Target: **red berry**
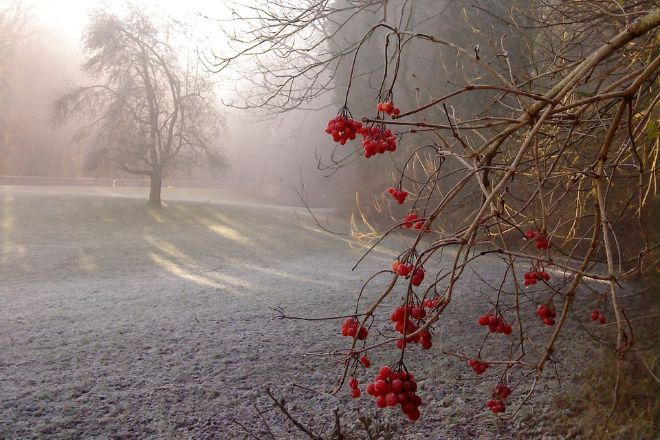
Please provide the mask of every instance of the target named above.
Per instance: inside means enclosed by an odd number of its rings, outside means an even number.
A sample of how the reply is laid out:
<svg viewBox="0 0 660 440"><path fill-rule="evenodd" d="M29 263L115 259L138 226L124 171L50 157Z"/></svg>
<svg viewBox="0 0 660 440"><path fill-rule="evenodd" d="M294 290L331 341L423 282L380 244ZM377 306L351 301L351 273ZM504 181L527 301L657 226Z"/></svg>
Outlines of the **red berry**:
<svg viewBox="0 0 660 440"><path fill-rule="evenodd" d="M489 366L488 362L484 362L474 359L469 359L468 362L469 366L473 369L476 374L479 375L485 372Z"/></svg>
<svg viewBox="0 0 660 440"><path fill-rule="evenodd" d="M503 401L498 399L493 399L488 401L486 405L490 408L492 412L496 414L504 411L505 410L505 406Z"/></svg>
<svg viewBox="0 0 660 440"><path fill-rule="evenodd" d="M411 314L413 318L418 320L422 319L426 316L426 312L422 307L416 306L417 307L413 307Z"/></svg>
<svg viewBox="0 0 660 440"><path fill-rule="evenodd" d="M388 366L384 366L380 368L379 373L380 379L384 379L388 377L391 371L390 367Z"/></svg>
<svg viewBox="0 0 660 440"><path fill-rule="evenodd" d="M399 313L398 309L396 309L391 313L390 318L390 320L393 322L398 322L399 320Z"/></svg>
<svg viewBox="0 0 660 440"><path fill-rule="evenodd" d="M371 364L370 361L366 355L363 355L360 359L360 361L363 365L365 368L369 368Z"/></svg>
<svg viewBox="0 0 660 440"><path fill-rule="evenodd" d="M406 414L410 413L410 412L415 410L418 408L411 402L409 402L402 405L402 412L404 412ZM408 400L409 400L407 397L405 398Z"/></svg>
<svg viewBox="0 0 660 440"><path fill-rule="evenodd" d="M404 277L408 275L410 273L411 269L410 265L408 264L399 264L397 267L396 271L398 275Z"/></svg>
<svg viewBox="0 0 660 440"><path fill-rule="evenodd" d="M388 389L388 385L386 381L381 379L382 380L377 380L374 384L374 389L378 395L383 395L387 393Z"/></svg>
<svg viewBox="0 0 660 440"><path fill-rule="evenodd" d="M410 213L405 217L403 221L402 228L410 228L413 226L413 222L415 222L418 218L417 214L415 213Z"/></svg>
<svg viewBox="0 0 660 440"><path fill-rule="evenodd" d="M396 406L398 403L398 399L396 394L394 393L389 393L385 396L386 400L387 406Z"/></svg>
<svg viewBox="0 0 660 440"><path fill-rule="evenodd" d="M410 421L415 421L419 419L421 415L420 411L416 408L415 408L409 412L406 413Z"/></svg>
<svg viewBox="0 0 660 440"><path fill-rule="evenodd" d="M504 384L500 383L499 384L498 383L493 391L493 397L495 397L501 399L506 399L511 393L511 391L509 387Z"/></svg>

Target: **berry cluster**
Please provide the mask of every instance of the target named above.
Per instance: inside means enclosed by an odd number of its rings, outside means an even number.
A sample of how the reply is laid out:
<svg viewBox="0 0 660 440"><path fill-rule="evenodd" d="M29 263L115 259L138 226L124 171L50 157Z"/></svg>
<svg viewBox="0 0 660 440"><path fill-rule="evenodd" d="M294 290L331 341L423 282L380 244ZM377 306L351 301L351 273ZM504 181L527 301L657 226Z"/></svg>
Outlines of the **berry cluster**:
<svg viewBox="0 0 660 440"><path fill-rule="evenodd" d="M602 325L606 323L607 321L606 317L598 310L600 309L594 309L591 314L591 320L595 322L596 321L597 321Z"/></svg>
<svg viewBox="0 0 660 440"><path fill-rule="evenodd" d="M400 109L394 106L393 102L391 101L388 101L384 102L379 102L377 106L377 111L385 113L394 117L397 117L400 113Z"/></svg>
<svg viewBox="0 0 660 440"><path fill-rule="evenodd" d="M413 227L413 225L417 226L417 223L422 223L423 226L423 222L421 222L417 221L419 217L416 213L412 212L407 215L403 220L403 222L401 226L403 228L409 229ZM421 230L421 225L420 228Z"/></svg>
<svg viewBox="0 0 660 440"><path fill-rule="evenodd" d="M512 326L507 324L503 317L497 315L492 311L484 315L481 315L478 320L479 325L488 326L491 333L501 333L509 336L512 332Z"/></svg>
<svg viewBox="0 0 660 440"><path fill-rule="evenodd" d="M546 325L550 326L554 325L556 316L556 311L552 308L551 308L544 304L540 304L537 309L536 312L539 317L543 322Z"/></svg>
<svg viewBox="0 0 660 440"><path fill-rule="evenodd" d="M545 235L537 232L533 230L529 230L524 233L525 237L529 240L535 240L535 245L537 249L550 249L551 245L549 241Z"/></svg>
<svg viewBox="0 0 660 440"><path fill-rule="evenodd" d="M499 383L495 388L493 391L493 397L501 399L506 399L511 393L511 389L503 383Z"/></svg>
<svg viewBox="0 0 660 440"><path fill-rule="evenodd" d="M418 267L412 273L413 265L410 263L404 263L398 260L392 264L392 271L396 273L397 275L408 278L412 271L411 282L412 286L419 286L423 281L425 276L425 272L423 268Z"/></svg>
<svg viewBox="0 0 660 440"><path fill-rule="evenodd" d="M424 330L420 332L420 345L422 349L427 350L431 348L432 346L432 338L431 333L425 330Z"/></svg>
<svg viewBox="0 0 660 440"><path fill-rule="evenodd" d="M368 334L368 330L364 327L360 327L360 323L356 318L352 317L353 318L348 318L343 322L341 330L342 336L347 336L355 338L359 340L363 340L367 338Z"/></svg>
<svg viewBox="0 0 660 440"><path fill-rule="evenodd" d="M392 271L396 273L398 275L403 277L407 277L410 273L412 271L413 265L410 263L404 263L398 260L392 264Z"/></svg>
<svg viewBox="0 0 660 440"><path fill-rule="evenodd" d="M339 115L329 121L325 130L325 132L331 135L334 141L344 145L347 141L356 139L356 135L362 132L362 124L359 122L349 117L343 115Z"/></svg>
<svg viewBox="0 0 660 440"><path fill-rule="evenodd" d="M426 310L421 306L408 306L397 307L390 316L390 320L395 323L395 330L401 334L407 335L416 332L419 328L412 322L411 317L416 320L420 320L426 317ZM397 340L397 348L404 349L407 343L420 343L422 349L430 349L432 346L432 338L431 333L427 330L423 330L414 336L403 338Z"/></svg>
<svg viewBox="0 0 660 440"><path fill-rule="evenodd" d="M393 187L388 187L387 192L393 196L397 202L399 204L403 204L408 194L404 189L399 190Z"/></svg>
<svg viewBox="0 0 660 440"><path fill-rule="evenodd" d="M367 356L365 355L364 355L360 357L360 361L365 368L369 368L371 364L371 362Z"/></svg>
<svg viewBox="0 0 660 440"><path fill-rule="evenodd" d="M500 413L505 411L505 406L504 401L511 393L510 388L504 384L500 383L495 388L492 393L493 398L487 401L486 405L494 414Z"/></svg>
<svg viewBox="0 0 660 440"><path fill-rule="evenodd" d="M363 127L360 132L363 137L362 145L364 149L364 156L368 158L377 154L382 154L387 151L392 152L396 150L396 140L394 135L389 128L375 125L369 128Z"/></svg>
<svg viewBox="0 0 660 440"><path fill-rule="evenodd" d="M441 298L437 297L438 298L430 299L425 299L423 302L423 306L426 308L432 309L436 307L441 302Z"/></svg>
<svg viewBox="0 0 660 440"><path fill-rule="evenodd" d="M469 359L468 361L468 365L472 368L477 375L479 375L485 372L489 366L488 362L483 362L476 359Z"/></svg>
<svg viewBox="0 0 660 440"><path fill-rule="evenodd" d="M366 390L368 394L376 398L376 404L378 408L393 407L400 404L402 412L408 416L409 420L414 421L418 420L421 415L418 408L422 403L421 399L416 393L417 385L412 374L404 371L396 372L391 371L390 367L384 366L380 370L373 383L368 384Z"/></svg>
<svg viewBox="0 0 660 440"><path fill-rule="evenodd" d="M354 399L358 398L361 396L361 392L359 388L357 379L355 377L351 377L351 378L348 383L348 384L351 389L351 394Z"/></svg>
<svg viewBox="0 0 660 440"><path fill-rule="evenodd" d="M524 274L524 286L533 285L542 280L547 281L551 278L548 273L544 271L529 271Z"/></svg>
<svg viewBox="0 0 660 440"><path fill-rule="evenodd" d="M506 408L504 403L502 400L498 399L491 399L487 401L486 405L492 412L496 414L499 413L504 412Z"/></svg>

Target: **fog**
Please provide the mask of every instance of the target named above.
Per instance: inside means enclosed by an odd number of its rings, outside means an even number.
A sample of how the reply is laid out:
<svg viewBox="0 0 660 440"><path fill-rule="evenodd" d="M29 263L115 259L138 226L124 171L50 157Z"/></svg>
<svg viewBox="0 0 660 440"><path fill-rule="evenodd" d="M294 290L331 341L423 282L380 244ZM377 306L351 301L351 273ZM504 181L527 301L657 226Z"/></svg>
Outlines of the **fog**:
<svg viewBox="0 0 660 440"><path fill-rule="evenodd" d="M65 92L78 85L93 85L97 80L81 69L88 55L81 43L91 12L100 8L121 15L132 5L122 1L95 1L1 0L0 8L5 8L7 24L2 38L7 54L0 62L2 77L2 104L0 116L0 177L6 182L38 182L34 178L69 178L66 182L76 184L75 178L113 179L148 186L148 178L128 174L117 169L93 167L88 165L91 138L79 140L74 136L85 122L77 117L70 118L62 125L53 125L53 102ZM233 67L210 76L217 94L224 125L217 140L226 165L212 174L203 166L186 166L168 171L164 176L168 186L215 186L265 196L281 203L301 204L296 191L300 190L302 177L310 204L336 206L353 197L337 197L328 191L324 174L316 169L319 138L318 131L327 115L312 111L299 111L281 115L254 110L239 109L246 85ZM183 31L170 42L184 62L197 69L213 68L199 62L204 58L222 53L227 46L226 35L231 10L222 2L196 0L187 2L173 1L146 1L138 3L141 10L152 17L173 19L182 24ZM12 20L19 26L15 30L9 25ZM323 100L315 104L317 108L324 108Z"/></svg>

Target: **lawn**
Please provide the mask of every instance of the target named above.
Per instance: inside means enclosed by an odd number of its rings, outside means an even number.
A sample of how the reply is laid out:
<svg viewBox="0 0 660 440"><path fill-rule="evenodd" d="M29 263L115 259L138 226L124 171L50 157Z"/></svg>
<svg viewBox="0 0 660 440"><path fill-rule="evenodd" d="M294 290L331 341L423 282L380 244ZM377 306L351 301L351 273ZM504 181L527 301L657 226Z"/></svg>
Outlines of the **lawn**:
<svg viewBox="0 0 660 440"><path fill-rule="evenodd" d="M300 437L274 410L259 417L253 405L269 406L263 390L268 384L290 401L294 412L312 426L319 428L337 406L350 424L360 412L375 418L376 423L394 423L401 438L491 438L491 433L532 435L545 429L535 416L552 405L547 393L556 391L552 382L537 393L512 423L502 423L482 408L495 377L477 380L463 361L439 355L441 350L478 348L483 331L471 322L488 306L478 294L479 277L468 277L439 327L431 353L412 352L409 362L419 379L423 421L415 425L404 421L398 411L379 412L367 396L353 402L347 390L334 397L291 386L295 383L323 391L332 389L341 367L331 358L308 355L342 347L338 321L273 320L273 307L282 307L293 316L330 316L350 313L360 285L372 272L388 266L395 255L396 242L389 242L355 271L350 270L363 250L342 236L331 235L317 228L304 209L278 206L216 192L198 193L165 189L166 206L150 209L140 197L143 189L16 187L1 187L0 192L0 259L1 265L0 306L0 438L242 438L243 432L234 419L264 435L266 422L289 439ZM565 362L556 371L564 377L572 377L571 364L580 360L580 352L559 347ZM481 277L495 276L498 262L492 259L492 265L474 268ZM375 365L390 363L391 352L385 350L372 354ZM364 292L367 298L378 294L377 286Z"/></svg>

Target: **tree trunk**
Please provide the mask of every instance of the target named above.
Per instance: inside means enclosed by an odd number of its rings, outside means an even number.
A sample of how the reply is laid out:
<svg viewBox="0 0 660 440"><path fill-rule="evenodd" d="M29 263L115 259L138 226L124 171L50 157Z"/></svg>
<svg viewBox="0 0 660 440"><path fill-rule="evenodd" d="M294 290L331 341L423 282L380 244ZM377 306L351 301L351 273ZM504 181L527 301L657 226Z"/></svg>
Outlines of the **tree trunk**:
<svg viewBox="0 0 660 440"><path fill-rule="evenodd" d="M161 205L161 193L162 177L160 171L155 171L151 175L150 182L149 203L150 205L160 207Z"/></svg>

